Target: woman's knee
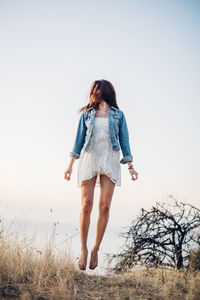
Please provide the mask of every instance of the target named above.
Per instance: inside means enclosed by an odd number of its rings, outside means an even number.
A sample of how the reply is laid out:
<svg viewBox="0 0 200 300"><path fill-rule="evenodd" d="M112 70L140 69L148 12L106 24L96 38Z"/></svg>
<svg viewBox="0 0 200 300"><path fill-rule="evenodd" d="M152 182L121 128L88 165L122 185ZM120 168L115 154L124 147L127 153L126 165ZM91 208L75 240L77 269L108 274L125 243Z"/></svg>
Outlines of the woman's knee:
<svg viewBox="0 0 200 300"><path fill-rule="evenodd" d="M100 214L104 215L105 216L109 216L110 206L110 204L108 203L101 203L99 208L100 212Z"/></svg>
<svg viewBox="0 0 200 300"><path fill-rule="evenodd" d="M90 200L84 199L82 206L82 212L85 214L90 214L92 210L93 202Z"/></svg>

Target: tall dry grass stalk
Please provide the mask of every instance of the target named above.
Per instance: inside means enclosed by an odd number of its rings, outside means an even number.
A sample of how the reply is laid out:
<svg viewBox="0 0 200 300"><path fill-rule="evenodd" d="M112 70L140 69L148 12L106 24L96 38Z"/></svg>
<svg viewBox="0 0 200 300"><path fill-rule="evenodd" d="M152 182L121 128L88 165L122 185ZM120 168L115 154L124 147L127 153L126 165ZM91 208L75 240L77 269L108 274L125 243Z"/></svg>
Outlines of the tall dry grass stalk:
<svg viewBox="0 0 200 300"><path fill-rule="evenodd" d="M108 270L106 276L94 275L89 275L78 269L77 264L71 254L69 247L66 246L66 251L62 250L55 253L55 244L56 224L54 224L52 234L44 247L39 249L34 245L34 235L30 238L26 233L27 224L12 222L6 228L1 221L0 244L0 299L41 300L56 299L60 300L65 299L76 300L98 299L107 300L114 299L118 300L151 299L159 299L174 300L179 299L196 300L200 299L200 272L189 272L185 273L177 270L157 269L146 270L142 269L136 269L132 272L115 275Z"/></svg>
<svg viewBox="0 0 200 300"><path fill-rule="evenodd" d="M75 268L75 264L71 255L70 254L70 250L67 246L65 251L58 251L57 256L54 252L55 244L54 246L56 231L56 222L54 225L51 236L45 245L41 245L41 249L35 246L35 235L28 237L26 231L27 225L19 221L12 221L6 228L1 222L0 243L0 272L1 296L4 297L13 295L17 295L23 298L24 290L27 299L34 295L35 299L42 296L46 299L47 295L53 299L60 293L66 296L64 299L69 295L69 288L65 282L71 282L71 276L76 272ZM26 295L30 294L30 297Z"/></svg>

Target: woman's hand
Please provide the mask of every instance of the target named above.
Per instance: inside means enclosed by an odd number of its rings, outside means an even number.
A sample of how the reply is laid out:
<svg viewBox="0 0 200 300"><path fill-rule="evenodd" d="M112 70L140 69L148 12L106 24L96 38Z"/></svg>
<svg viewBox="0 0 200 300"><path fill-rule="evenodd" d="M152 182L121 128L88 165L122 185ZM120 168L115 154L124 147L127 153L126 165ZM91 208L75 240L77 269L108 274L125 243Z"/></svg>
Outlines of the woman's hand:
<svg viewBox="0 0 200 300"><path fill-rule="evenodd" d="M68 181L72 178L70 177L73 170L71 166L69 166L66 170L64 174L64 179L66 179Z"/></svg>
<svg viewBox="0 0 200 300"><path fill-rule="evenodd" d="M64 179L66 179L68 181L72 178L70 177L73 169L72 168L75 161L76 161L76 157L72 156L71 159L70 163L69 163L67 168L64 174Z"/></svg>
<svg viewBox="0 0 200 300"><path fill-rule="evenodd" d="M129 168L129 173L130 173L132 178L130 179L135 180L138 178L138 174L135 169L131 168L130 170Z"/></svg>

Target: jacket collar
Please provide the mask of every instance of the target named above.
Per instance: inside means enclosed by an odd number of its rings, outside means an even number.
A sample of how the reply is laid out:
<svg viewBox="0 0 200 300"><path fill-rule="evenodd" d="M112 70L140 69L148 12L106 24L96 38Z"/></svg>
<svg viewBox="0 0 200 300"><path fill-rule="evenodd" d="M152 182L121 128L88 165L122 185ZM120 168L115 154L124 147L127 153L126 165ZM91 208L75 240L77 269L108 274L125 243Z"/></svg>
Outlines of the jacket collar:
<svg viewBox="0 0 200 300"><path fill-rule="evenodd" d="M87 109L89 112L91 110L95 110L93 106ZM119 110L113 106L111 106L110 109L117 110Z"/></svg>

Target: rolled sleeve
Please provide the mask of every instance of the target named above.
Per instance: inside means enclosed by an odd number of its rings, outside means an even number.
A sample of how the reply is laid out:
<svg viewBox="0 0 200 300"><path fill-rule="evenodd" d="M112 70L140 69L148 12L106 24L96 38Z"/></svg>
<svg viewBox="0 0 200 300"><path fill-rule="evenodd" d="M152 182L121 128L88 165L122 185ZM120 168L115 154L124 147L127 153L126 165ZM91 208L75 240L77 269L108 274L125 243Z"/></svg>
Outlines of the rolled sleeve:
<svg viewBox="0 0 200 300"><path fill-rule="evenodd" d="M127 155L129 156L124 156L120 161L121 164L124 164L128 162L132 162L133 160L133 156L131 155Z"/></svg>
<svg viewBox="0 0 200 300"><path fill-rule="evenodd" d="M70 152L69 156L72 157L76 157L76 159L78 159L80 155L80 154L77 153L72 151L73 152Z"/></svg>

